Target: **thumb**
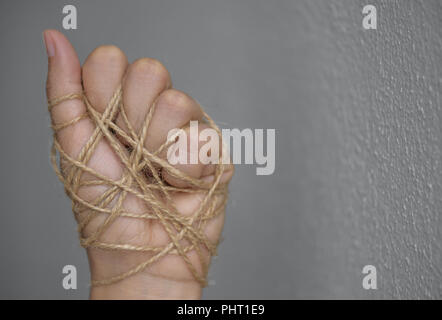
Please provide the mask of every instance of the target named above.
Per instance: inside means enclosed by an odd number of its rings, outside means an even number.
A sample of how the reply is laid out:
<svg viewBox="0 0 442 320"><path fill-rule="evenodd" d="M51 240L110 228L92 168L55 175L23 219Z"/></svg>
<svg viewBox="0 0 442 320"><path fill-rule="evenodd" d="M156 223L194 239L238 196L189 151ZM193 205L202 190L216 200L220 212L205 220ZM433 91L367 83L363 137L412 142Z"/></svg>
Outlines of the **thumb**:
<svg viewBox="0 0 442 320"><path fill-rule="evenodd" d="M93 125L87 117L86 109L85 105L81 99L82 90L81 75L81 66L77 55L71 44L64 35L55 30L46 30L43 34L45 44L48 57L48 71L46 89L50 112L51 112L52 126L57 135L57 139L64 151L69 155L73 157L77 156L83 146L91 135L93 130ZM78 94L78 96L73 96L68 100L64 100L60 102L59 98L71 94Z"/></svg>

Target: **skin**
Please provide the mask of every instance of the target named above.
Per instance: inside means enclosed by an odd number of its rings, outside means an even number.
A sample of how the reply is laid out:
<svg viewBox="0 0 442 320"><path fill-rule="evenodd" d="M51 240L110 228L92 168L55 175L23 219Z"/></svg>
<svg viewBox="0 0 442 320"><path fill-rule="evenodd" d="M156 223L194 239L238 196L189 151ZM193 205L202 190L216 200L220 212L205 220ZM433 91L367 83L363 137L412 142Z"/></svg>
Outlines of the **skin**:
<svg viewBox="0 0 442 320"><path fill-rule="evenodd" d="M97 111L102 113L111 97L121 83L123 87L123 103L131 125L137 130L141 128L142 120L154 102L156 107L147 135L145 146L149 151L154 151L166 140L169 130L182 127L191 120L202 120L203 114L200 105L186 94L173 88L169 72L159 61L148 58L139 59L130 64L122 51L114 46L101 46L92 51L82 66L72 45L61 33L55 30L46 30L43 35L48 55L47 95L49 99L71 93L85 92L88 99ZM111 285L92 287L90 294L91 299L200 299L202 290L200 284L195 280L185 264L179 256L167 255L141 272ZM169 242L167 234L159 222L119 217L103 235L101 239L108 242L142 245L161 246ZM135 265L150 258L149 253L140 253L117 251L109 251L88 248L87 251L92 279L104 279L128 270ZM88 117L57 132L57 138L65 152L75 158L91 135L95 125ZM96 171L114 180L121 177L123 166L106 141L102 139L87 165ZM64 123L86 113L86 107L81 100L70 100L60 103L51 110L52 121L56 124ZM177 193L172 196L172 201L182 215L191 215L197 209L202 197L200 194ZM210 181L216 167L199 163L190 165L176 165L178 169L194 178ZM224 212L208 223L204 231L209 240L216 243L219 238L224 224ZM146 205L130 194L123 203L123 208L134 213L142 213L148 211ZM102 186L84 186L79 189L79 196L87 201L91 201L107 189ZM92 234L104 219L104 215L97 215L84 230L83 237ZM190 251L187 256L199 272L203 269L195 251ZM227 166L220 182L227 185L233 174L233 166ZM171 186L186 187L180 182L165 173L164 178ZM123 121L119 115L115 122L120 128L127 131ZM93 179L85 173L81 179ZM206 263L210 262L207 252L203 251L207 257ZM124 140L120 136L120 142L124 145ZM82 214L76 219L81 220Z"/></svg>

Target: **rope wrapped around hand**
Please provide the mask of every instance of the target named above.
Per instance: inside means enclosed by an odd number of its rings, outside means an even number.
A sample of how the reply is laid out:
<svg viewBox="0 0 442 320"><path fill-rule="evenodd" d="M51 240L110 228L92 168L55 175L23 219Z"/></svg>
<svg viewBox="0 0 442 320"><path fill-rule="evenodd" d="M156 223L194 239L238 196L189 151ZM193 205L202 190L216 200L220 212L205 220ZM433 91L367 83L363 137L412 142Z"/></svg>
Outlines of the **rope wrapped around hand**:
<svg viewBox="0 0 442 320"><path fill-rule="evenodd" d="M158 156L164 150L176 141L168 140L155 152L151 152L145 148L147 131L155 109L155 103L150 107L141 129L137 134L128 120L122 100L122 90L121 85L112 97L103 113L98 113L83 93L68 94L48 101L49 110L64 101L78 99L85 103L88 112L65 123L52 125L54 132L51 159L55 172L64 185L66 193L72 201L72 208L78 222L78 229L81 245L86 248L97 248L105 250L120 250L150 253L149 258L125 272L106 279L92 279L92 286L112 284L140 272L166 255L174 254L181 257L194 277L201 285L205 286L208 266L202 252L201 247L205 247L211 256L215 255L218 243L211 243L205 234L204 229L208 221L224 211L228 193L227 186L219 183L224 170L221 153L214 174L211 184L191 177L180 171ZM118 217L138 219L157 220L168 235L168 244L161 246L138 246L121 243L111 243L100 240L103 234ZM95 125L94 131L75 159L64 151L57 140L57 132L86 118L91 119ZM120 179L113 180L87 166L98 144L104 138L119 158L124 169ZM204 195L197 210L190 216L184 216L176 209L170 196L175 192L199 193ZM144 202L150 211L142 214L129 212L122 206L128 194L132 194ZM92 201L86 201L77 194L81 186L107 186L106 190ZM93 233L85 237L83 231L93 218L99 214L107 215L101 225L97 227ZM190 187L180 188L167 184L162 177L163 171L185 183ZM203 267L199 273L188 257L188 253L194 249ZM221 132L212 119L204 112L205 122L216 131L221 141ZM119 113L129 130L123 131L114 121ZM84 173L91 175L94 179L81 179ZM122 137L128 145L124 146L116 136ZM220 204L213 198L220 195L223 199ZM79 212L87 212L86 216L79 220ZM59 156L60 171L57 161L57 152Z"/></svg>

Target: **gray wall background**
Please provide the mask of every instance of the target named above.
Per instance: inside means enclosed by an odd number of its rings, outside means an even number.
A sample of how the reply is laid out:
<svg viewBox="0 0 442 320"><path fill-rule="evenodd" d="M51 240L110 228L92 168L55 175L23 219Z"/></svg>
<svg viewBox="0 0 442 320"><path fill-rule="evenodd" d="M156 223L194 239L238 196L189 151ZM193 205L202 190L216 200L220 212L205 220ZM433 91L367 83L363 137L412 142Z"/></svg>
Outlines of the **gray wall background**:
<svg viewBox="0 0 442 320"><path fill-rule="evenodd" d="M273 176L255 176L255 166L240 166L232 184L223 242L208 277L216 282L206 289L204 298L442 298L442 104L442 3L436 0L414 1L311 0L297 1L244 1L169 0L163 1L2 1L0 7L1 60L1 106L0 298L46 298L69 299L87 298L89 278L86 256L79 244L69 202L49 163L50 131L44 93L46 60L41 33L45 28L61 28L63 4L75 4L78 10L79 30L66 32L83 61L92 48L102 44L114 44L122 48L131 60L144 56L158 58L170 69L175 86L194 96L223 127L252 128L276 128L276 170ZM61 285L62 267L67 264L75 264L79 272L79 290L66 292ZM362 30L362 6L373 3L378 8L378 31ZM378 291L362 290L362 267L368 264L376 265L378 273Z"/></svg>

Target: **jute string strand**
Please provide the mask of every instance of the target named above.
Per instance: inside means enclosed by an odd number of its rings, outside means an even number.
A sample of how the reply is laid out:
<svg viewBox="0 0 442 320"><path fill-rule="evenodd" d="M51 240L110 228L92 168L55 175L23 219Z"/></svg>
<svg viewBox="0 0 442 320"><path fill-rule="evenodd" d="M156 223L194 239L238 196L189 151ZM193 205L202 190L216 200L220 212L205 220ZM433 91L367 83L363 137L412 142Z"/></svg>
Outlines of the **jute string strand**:
<svg viewBox="0 0 442 320"><path fill-rule="evenodd" d="M150 253L149 258L125 272L106 279L92 279L92 286L107 285L117 282L142 271L155 262L168 255L178 255L183 260L195 279L202 285L206 286L207 260L201 250L203 246L211 256L216 254L217 243L211 243L204 232L207 222L223 212L227 201L227 186L221 185L220 180L224 170L222 163L222 153L220 153L213 180L210 184L189 176L175 168L158 155L176 141L168 140L153 153L144 147L149 126L155 110L155 103L150 107L139 133L135 131L128 119L122 100L122 90L121 85L113 95L103 113L97 112L83 93L71 93L48 101L48 111L66 100L81 99L85 104L87 112L83 115L61 124L53 124L53 145L51 151L51 161L57 175L64 186L66 193L72 201L72 209L77 218L80 243L84 248L97 248L103 250L142 252ZM124 243L111 243L101 240L104 233L120 217L158 221L168 236L168 244L161 246L136 245ZM62 148L57 139L57 132L86 118L91 119L95 125L93 133L76 158L71 157ZM99 143L104 139L123 165L123 174L119 179L113 180L88 166L90 160ZM199 208L190 216L183 216L173 204L172 195L178 192L203 194ZM149 211L141 214L128 211L123 204L129 193L144 202ZM107 189L91 201L87 201L78 195L79 189L86 186L106 186ZM105 219L93 232L86 237L83 231L98 214L105 215ZM185 183L190 187L180 188L169 185L162 178L163 171ZM188 257L189 251L195 251L202 267L199 273ZM220 141L222 136L218 127L208 115L204 112L205 122L218 133ZM128 131L123 130L113 122L120 114ZM128 146L123 146L116 136L122 137ZM81 179L86 172L92 179ZM64 166L62 171L57 163L57 153L59 157L59 164ZM79 220L80 213L85 213Z"/></svg>

